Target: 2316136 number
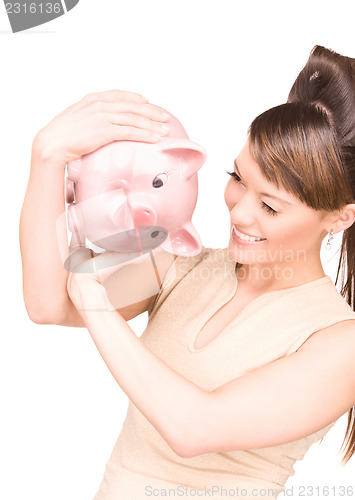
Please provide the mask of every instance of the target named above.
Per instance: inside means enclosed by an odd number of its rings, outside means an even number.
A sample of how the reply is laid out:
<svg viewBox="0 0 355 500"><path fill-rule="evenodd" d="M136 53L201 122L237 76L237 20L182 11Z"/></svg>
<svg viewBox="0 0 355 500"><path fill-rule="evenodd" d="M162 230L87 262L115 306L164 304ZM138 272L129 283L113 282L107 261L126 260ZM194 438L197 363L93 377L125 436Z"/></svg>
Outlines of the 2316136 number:
<svg viewBox="0 0 355 500"><path fill-rule="evenodd" d="M21 14L19 13L28 14L44 14L42 13L53 14L51 13L57 14L61 13L62 9L61 3L57 2L53 3L49 2L33 3L29 4L17 2L11 3L13 2L8 2L5 4L6 12L9 14Z"/></svg>

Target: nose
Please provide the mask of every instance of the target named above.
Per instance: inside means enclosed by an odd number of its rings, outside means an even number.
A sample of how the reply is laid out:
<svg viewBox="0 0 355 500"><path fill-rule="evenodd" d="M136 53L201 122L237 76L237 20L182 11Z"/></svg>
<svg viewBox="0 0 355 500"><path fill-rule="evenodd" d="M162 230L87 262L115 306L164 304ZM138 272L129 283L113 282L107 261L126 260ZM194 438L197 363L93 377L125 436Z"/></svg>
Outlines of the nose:
<svg viewBox="0 0 355 500"><path fill-rule="evenodd" d="M150 199L140 193L136 193L132 192L132 187L129 182L123 179L116 179L114 185L116 189L117 197L121 199L121 206L116 208L114 215L115 222L121 226L125 225L124 221L127 225L127 217L129 218L135 227L142 226L154 226L157 222L157 214Z"/></svg>
<svg viewBox="0 0 355 500"><path fill-rule="evenodd" d="M130 211L133 219L134 227L143 226L152 226L156 225L157 219L157 215L155 211L152 207L147 204L139 203L130 203Z"/></svg>
<svg viewBox="0 0 355 500"><path fill-rule="evenodd" d="M132 227L132 222L135 227L142 226L154 226L157 224L158 216L149 197L146 196L140 193L132 193L129 185L130 184L123 180L118 183L114 183L117 190L110 192L114 194L114 203L112 206L111 217L115 224L121 227Z"/></svg>
<svg viewBox="0 0 355 500"><path fill-rule="evenodd" d="M231 220L233 224L239 224L245 227L251 226L254 222L255 201L246 193L239 197L230 211L231 216Z"/></svg>

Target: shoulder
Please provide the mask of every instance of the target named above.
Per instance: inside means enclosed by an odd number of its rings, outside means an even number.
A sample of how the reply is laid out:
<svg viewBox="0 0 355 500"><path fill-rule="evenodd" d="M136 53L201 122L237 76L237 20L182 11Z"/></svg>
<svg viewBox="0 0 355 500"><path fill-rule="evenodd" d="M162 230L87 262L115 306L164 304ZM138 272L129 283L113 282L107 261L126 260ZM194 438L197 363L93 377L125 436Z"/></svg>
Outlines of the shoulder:
<svg viewBox="0 0 355 500"><path fill-rule="evenodd" d="M305 350L311 350L319 352L320 350L330 355L334 355L337 349L349 349L353 352L355 352L355 319L347 319L335 323L328 327L319 330L311 334L303 344L298 349L298 351Z"/></svg>
<svg viewBox="0 0 355 500"><path fill-rule="evenodd" d="M189 273L194 270L196 271L202 268L211 267L219 267L224 265L229 260L228 255L228 249L205 247L203 246L201 251L199 254L192 256L176 256L174 264L174 267L178 274L185 275Z"/></svg>
<svg viewBox="0 0 355 500"><path fill-rule="evenodd" d="M192 256L185 256L181 255L175 257L180 260L185 260L198 263L198 262L205 261L218 262L222 262L226 261L229 257L228 248L215 248L202 246L201 252L196 255Z"/></svg>

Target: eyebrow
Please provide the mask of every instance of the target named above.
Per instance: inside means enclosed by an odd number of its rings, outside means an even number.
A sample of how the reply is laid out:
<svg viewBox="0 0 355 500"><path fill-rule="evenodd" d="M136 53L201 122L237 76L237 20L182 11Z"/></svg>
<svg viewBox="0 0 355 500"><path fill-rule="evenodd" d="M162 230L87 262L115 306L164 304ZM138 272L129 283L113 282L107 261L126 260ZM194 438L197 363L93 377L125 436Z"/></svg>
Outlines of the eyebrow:
<svg viewBox="0 0 355 500"><path fill-rule="evenodd" d="M279 201L288 205L292 205L292 203L277 196L267 193L262 192L258 194L261 196L265 196ZM236 172L240 178L242 178L240 174L240 172L237 165L237 161L235 158L234 163L234 165Z"/></svg>

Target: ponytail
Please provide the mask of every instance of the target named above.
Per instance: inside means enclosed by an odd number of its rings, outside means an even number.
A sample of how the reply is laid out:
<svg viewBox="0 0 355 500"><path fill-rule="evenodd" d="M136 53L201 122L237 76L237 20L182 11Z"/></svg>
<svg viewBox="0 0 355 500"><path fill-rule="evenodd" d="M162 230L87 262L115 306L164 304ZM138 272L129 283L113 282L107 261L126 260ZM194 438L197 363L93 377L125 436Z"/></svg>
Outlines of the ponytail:
<svg viewBox="0 0 355 500"><path fill-rule="evenodd" d="M288 102L299 102L316 104L325 111L336 134L336 139L345 177L354 203L355 199L355 59L343 56L329 49L316 45L312 50L308 61L296 80L289 94ZM340 293L355 312L355 223L343 232L343 236L339 262L335 284L340 280ZM342 460L343 464L347 463L355 452L355 406L349 409L347 427L341 449L346 448Z"/></svg>

